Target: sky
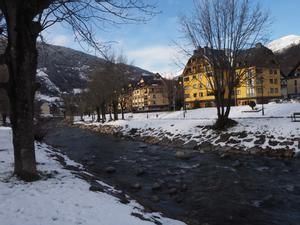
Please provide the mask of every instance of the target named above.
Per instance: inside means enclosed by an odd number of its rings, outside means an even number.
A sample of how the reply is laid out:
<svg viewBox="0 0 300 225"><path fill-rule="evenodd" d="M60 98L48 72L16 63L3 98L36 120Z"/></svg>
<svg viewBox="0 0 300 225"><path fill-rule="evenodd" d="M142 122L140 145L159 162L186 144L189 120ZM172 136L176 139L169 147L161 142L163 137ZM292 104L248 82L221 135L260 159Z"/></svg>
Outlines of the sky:
<svg viewBox="0 0 300 225"><path fill-rule="evenodd" d="M180 15L188 15L192 12L193 6L193 0L157 0L157 9L161 12L145 24L128 24L115 27L115 26L108 28L105 32L99 31L96 36L98 40L106 41L110 41L117 54L121 52L128 58L128 61L134 65L153 72L158 72L167 77L177 75L183 70L176 62L179 57L183 63L187 59L183 56L178 54L174 41L181 40L182 36L178 22ZM298 10L300 7L300 0L259 0L265 9L270 12L272 20L272 24L270 28L270 40L274 40L287 35L300 35L300 28L299 24L300 18L300 14ZM88 53L93 54L94 52L82 47L74 41L73 33L67 28L57 24L44 32L44 36L49 43L68 47Z"/></svg>

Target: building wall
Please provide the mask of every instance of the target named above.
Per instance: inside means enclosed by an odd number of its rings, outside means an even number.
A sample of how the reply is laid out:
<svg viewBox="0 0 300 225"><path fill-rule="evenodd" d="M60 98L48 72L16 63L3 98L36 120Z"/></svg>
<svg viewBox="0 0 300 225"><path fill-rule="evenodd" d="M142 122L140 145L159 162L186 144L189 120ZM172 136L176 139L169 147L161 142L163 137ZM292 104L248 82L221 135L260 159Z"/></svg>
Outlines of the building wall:
<svg viewBox="0 0 300 225"><path fill-rule="evenodd" d="M41 111L41 115L49 115L50 113L50 107L48 103L43 103L40 108Z"/></svg>
<svg viewBox="0 0 300 225"><path fill-rule="evenodd" d="M133 92L133 99L132 97L133 108L137 111L166 110L169 104L168 95L167 97L166 89L161 85L156 86L150 85L152 86L146 86L138 88L136 88Z"/></svg>
<svg viewBox="0 0 300 225"><path fill-rule="evenodd" d="M233 98L236 104L241 105L247 104L251 101L259 103L268 99L272 99L281 97L280 67L275 68L262 68L250 67L237 70L237 73L242 75L240 86L236 88ZM214 98L211 87L212 82L209 82L209 66L204 62L199 59L193 58L189 60L183 74L185 103L188 109L194 108L214 106ZM263 81L261 83L261 77L263 77Z"/></svg>
<svg viewBox="0 0 300 225"><path fill-rule="evenodd" d="M300 96L300 75L299 77L289 78L287 81L287 88L288 96L292 97L295 96Z"/></svg>

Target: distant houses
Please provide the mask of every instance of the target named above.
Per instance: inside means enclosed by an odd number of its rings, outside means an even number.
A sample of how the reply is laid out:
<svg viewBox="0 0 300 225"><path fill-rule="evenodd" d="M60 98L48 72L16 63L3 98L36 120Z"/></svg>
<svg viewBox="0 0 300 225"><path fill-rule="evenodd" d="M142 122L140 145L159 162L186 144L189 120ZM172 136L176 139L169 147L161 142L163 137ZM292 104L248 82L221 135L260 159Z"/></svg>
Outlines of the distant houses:
<svg viewBox="0 0 300 225"><path fill-rule="evenodd" d="M132 94L132 108L134 112L155 111L160 111L169 110L169 101L168 94L167 85L164 79L160 74L156 74L153 76L142 76L139 81L133 89Z"/></svg>
<svg viewBox="0 0 300 225"><path fill-rule="evenodd" d="M300 61L295 67L288 75L286 78L287 96L289 98L299 98L300 96Z"/></svg>

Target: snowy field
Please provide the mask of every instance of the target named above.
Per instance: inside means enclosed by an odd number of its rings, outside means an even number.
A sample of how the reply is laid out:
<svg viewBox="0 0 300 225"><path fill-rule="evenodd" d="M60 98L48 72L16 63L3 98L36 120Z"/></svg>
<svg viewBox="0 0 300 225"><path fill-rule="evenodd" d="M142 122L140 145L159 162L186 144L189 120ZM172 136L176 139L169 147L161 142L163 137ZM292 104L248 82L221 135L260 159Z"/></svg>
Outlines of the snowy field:
<svg viewBox="0 0 300 225"><path fill-rule="evenodd" d="M241 140L241 143L227 144L231 146L236 146L247 149L256 146L255 141L258 135L266 135L266 141L259 147L277 149L285 147L281 142L290 141L288 147L299 152L299 140L296 139L300 136L300 122L291 122L291 115L295 112L300 112L300 103L282 103L280 104L272 103L264 105L266 115L262 116L261 105L257 106L258 110L253 112L249 106L244 106L232 107L230 117L238 122L238 125L223 133L247 133L247 137L243 138L248 141ZM127 133L133 128L141 130L143 135L153 136L165 133L165 136L172 140L174 137L185 136L186 143L192 140L199 142L209 142L214 144L223 145L218 141L220 134L206 127L206 126L213 125L217 117L217 113L216 108L200 108L202 109L188 110L184 117L184 111L148 113L128 114L125 115L125 120L113 121L105 124L121 127L123 133ZM101 125L90 121L92 120L88 117L84 120L91 125ZM276 146L269 144L269 140L279 142Z"/></svg>
<svg viewBox="0 0 300 225"><path fill-rule="evenodd" d="M158 221L165 225L184 225L184 223L163 217L158 213L143 213L143 207L133 200L128 204L123 204L116 198L106 193L89 191L90 186L87 182L76 177L68 170L62 168L62 165L49 156L53 153L50 147L44 144L36 144L36 150L38 165L38 170L44 173L53 174L52 178L43 179L32 183L26 183L19 180L13 176L13 153L11 141L11 129L0 127L0 225L49 225L54 224L73 225L77 224L92 225L155 225L154 221ZM132 213L142 214L144 218L150 219L148 221L142 220L132 215ZM65 159L67 164L80 167L83 167L68 159L62 155Z"/></svg>

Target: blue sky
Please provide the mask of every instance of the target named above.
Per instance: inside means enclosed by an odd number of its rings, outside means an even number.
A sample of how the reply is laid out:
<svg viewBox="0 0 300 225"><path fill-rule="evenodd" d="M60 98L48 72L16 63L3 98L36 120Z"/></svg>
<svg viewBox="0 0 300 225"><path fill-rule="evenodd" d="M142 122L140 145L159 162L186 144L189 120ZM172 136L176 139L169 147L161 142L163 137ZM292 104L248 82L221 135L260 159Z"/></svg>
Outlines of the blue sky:
<svg viewBox="0 0 300 225"><path fill-rule="evenodd" d="M105 32L100 32L96 35L99 40L110 41L114 41L114 48L118 51L122 51L127 57L129 61L135 65L153 72L158 72L166 76L177 74L182 70L174 63L177 53L174 47L173 40L178 40L181 35L179 31L178 18L179 14L188 14L193 9L193 0L163 0L157 1L158 9L162 12L146 24L124 25L121 27L113 27ZM291 34L300 35L300 15L299 11L300 5L300 0L260 0L263 6L270 11L273 21L271 28L270 39L273 40ZM48 42L84 51L78 44L74 42L72 32L65 28L59 25L55 25L44 34Z"/></svg>

